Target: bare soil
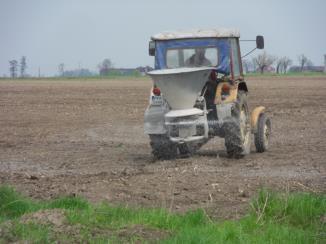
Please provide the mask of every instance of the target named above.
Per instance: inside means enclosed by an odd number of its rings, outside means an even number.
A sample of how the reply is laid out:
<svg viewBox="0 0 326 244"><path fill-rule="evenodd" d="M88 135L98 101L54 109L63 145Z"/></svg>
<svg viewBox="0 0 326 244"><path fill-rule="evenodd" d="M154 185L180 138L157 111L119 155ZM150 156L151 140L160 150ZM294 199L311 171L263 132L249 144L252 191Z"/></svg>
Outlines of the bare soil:
<svg viewBox="0 0 326 244"><path fill-rule="evenodd" d="M253 145L251 155L241 159L230 159L226 157L223 139L217 138L211 141L192 157L163 161L155 161L150 153L149 140L143 132L143 114L147 105L151 83L150 79L100 80L0 80L0 184L12 185L25 194L37 199L47 199L65 195L77 195L85 197L93 202L106 201L116 204L125 204L133 206L162 207L181 212L191 209L203 207L212 217L223 218L238 218L248 207L249 199L263 186L278 190L326 192L326 76L320 77L250 77L247 82L249 89L249 104L251 109L259 105L265 106L272 121L272 137L270 150L265 153L256 153Z"/></svg>

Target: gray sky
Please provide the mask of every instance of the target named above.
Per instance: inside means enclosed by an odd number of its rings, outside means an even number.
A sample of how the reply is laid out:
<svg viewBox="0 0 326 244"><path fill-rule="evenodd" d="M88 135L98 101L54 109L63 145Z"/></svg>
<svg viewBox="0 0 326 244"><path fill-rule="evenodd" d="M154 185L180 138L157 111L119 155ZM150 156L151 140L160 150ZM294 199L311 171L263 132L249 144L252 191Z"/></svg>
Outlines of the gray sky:
<svg viewBox="0 0 326 244"><path fill-rule="evenodd" d="M28 74L37 75L38 66L43 74L52 75L58 72L58 64L62 62L66 64L66 69L74 69L80 66L94 70L104 58L110 58L117 67L136 67L142 65L153 65L153 58L148 56L148 41L152 34L166 30L202 28L233 27L240 29L242 39L254 38L258 33L265 36L265 49L268 53L278 56L288 55L296 64L298 55L303 53L316 65L323 64L323 56L326 52L326 0L297 1L293 0L238 0L203 0L199 1L189 0L164 0L158 1L148 0L52 0L0 0L0 77L4 74L10 75L8 61L12 59L19 59L23 55L27 56ZM243 43L242 50L243 54L253 46ZM259 50L251 56L258 54Z"/></svg>

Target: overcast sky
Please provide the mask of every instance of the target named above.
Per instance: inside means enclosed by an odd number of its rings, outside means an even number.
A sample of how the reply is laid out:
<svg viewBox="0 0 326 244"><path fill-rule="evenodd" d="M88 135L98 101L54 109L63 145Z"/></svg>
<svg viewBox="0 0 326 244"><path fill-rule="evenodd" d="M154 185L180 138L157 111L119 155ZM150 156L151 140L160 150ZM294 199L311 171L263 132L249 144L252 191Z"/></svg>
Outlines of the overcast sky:
<svg viewBox="0 0 326 244"><path fill-rule="evenodd" d="M268 53L278 56L288 55L296 64L298 55L303 53L316 65L323 65L323 54L326 54L326 0L297 1L293 0L226 0L222 1L218 0L164 0L159 1L151 0L16 0L0 0L0 77L4 74L9 75L9 66L8 61L12 59L20 59L22 55L26 55L28 67L27 73L36 75L40 66L43 75L53 75L58 73L58 63L65 63L67 69L74 69L80 67L96 70L98 64L105 58L110 58L116 67L136 67L142 65L153 65L153 58L148 56L148 42L151 35L158 32L169 30L203 28L234 27L240 29L241 37L245 39L254 38L258 33L265 36L265 49ZM242 47L242 54L252 47L245 43ZM259 54L258 50L253 56Z"/></svg>

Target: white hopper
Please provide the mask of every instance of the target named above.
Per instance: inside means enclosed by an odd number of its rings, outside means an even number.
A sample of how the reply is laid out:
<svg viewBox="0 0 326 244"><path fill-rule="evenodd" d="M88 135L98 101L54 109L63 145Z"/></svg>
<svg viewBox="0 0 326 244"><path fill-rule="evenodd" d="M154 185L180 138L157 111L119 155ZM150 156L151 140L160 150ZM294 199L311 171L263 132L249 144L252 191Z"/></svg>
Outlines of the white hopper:
<svg viewBox="0 0 326 244"><path fill-rule="evenodd" d="M212 69L208 67L203 67L199 68L186 68L170 69L156 70L147 73L152 78L153 82L161 91L164 98L168 103L173 110L186 109L194 108L193 107L197 98L203 87L207 81Z"/></svg>

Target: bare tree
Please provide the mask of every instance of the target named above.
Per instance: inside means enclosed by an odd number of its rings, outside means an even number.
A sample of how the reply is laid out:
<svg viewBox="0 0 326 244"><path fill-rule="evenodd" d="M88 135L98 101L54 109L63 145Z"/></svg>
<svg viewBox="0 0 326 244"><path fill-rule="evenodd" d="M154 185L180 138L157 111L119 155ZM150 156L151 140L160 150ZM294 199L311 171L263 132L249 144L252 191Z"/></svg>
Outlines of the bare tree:
<svg viewBox="0 0 326 244"><path fill-rule="evenodd" d="M26 74L25 74L27 67L26 56L22 56L20 62L20 77L23 77L21 78L25 77Z"/></svg>
<svg viewBox="0 0 326 244"><path fill-rule="evenodd" d="M111 68L113 68L113 64L110 59L104 59L98 66L100 75L108 75Z"/></svg>
<svg viewBox="0 0 326 244"><path fill-rule="evenodd" d="M306 67L313 66L313 62L309 59L308 60L306 63Z"/></svg>
<svg viewBox="0 0 326 244"><path fill-rule="evenodd" d="M284 57L278 58L276 61L276 71L279 75L279 73L284 73L284 74L286 73L289 66L290 65L292 64L292 60L289 58L285 56Z"/></svg>
<svg viewBox="0 0 326 244"><path fill-rule="evenodd" d="M303 54L302 54L298 56L298 60L300 68L300 71L303 72L305 66L312 65L312 62Z"/></svg>
<svg viewBox="0 0 326 244"><path fill-rule="evenodd" d="M9 67L11 77L14 78L18 77L17 76L18 64L17 60L11 60L9 61L10 69Z"/></svg>
<svg viewBox="0 0 326 244"><path fill-rule="evenodd" d="M289 58L285 56L283 58L283 72L284 74L287 73L288 67L292 64L292 60Z"/></svg>
<svg viewBox="0 0 326 244"><path fill-rule="evenodd" d="M246 74L247 73L249 72L249 69L251 65L249 60L245 59L243 59L242 62L242 66Z"/></svg>
<svg viewBox="0 0 326 244"><path fill-rule="evenodd" d="M251 61L253 71L256 72L257 70L257 65L255 61L255 57L253 57Z"/></svg>
<svg viewBox="0 0 326 244"><path fill-rule="evenodd" d="M263 74L266 68L270 66L274 63L275 59L276 58L268 54L264 51L263 53L254 58L253 57L253 62L257 65L261 74Z"/></svg>
<svg viewBox="0 0 326 244"><path fill-rule="evenodd" d="M63 77L65 74L65 67L64 63L60 63L58 66L59 75Z"/></svg>
<svg viewBox="0 0 326 244"><path fill-rule="evenodd" d="M276 58L276 73L279 74L281 72L282 64L283 63L282 58L278 58L277 60Z"/></svg>

